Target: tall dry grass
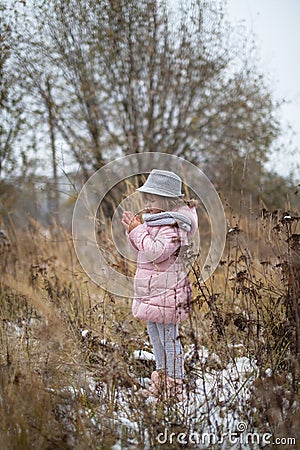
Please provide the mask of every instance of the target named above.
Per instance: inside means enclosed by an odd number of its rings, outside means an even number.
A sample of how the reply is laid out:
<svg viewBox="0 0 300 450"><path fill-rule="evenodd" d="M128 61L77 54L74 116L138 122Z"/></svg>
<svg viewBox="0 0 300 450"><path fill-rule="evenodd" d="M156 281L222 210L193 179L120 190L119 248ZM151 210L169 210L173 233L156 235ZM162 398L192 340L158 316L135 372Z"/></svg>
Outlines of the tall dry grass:
<svg viewBox="0 0 300 450"><path fill-rule="evenodd" d="M201 283L201 262L195 264L191 274L194 307L191 316L181 327L181 334L186 353L186 382L189 406L184 414L173 405L164 404L154 407L138 395L140 377L149 377L154 363L134 358L134 351L140 349L152 351L143 324L133 319L130 312L130 300L117 298L92 284L80 267L74 253L71 236L63 229L55 225L46 230L33 221L25 232L11 226L1 238L0 317L0 448L6 450L40 449L108 449L118 442L119 448L159 448L157 436L166 426L170 430L189 431L195 411L192 406L198 380L210 374L218 375L229 363L234 365L238 357L244 357L253 363L247 399L243 404L239 404L240 385L236 384L236 394L228 400L216 395L214 407L218 407L224 416L238 414L250 428L283 436L299 437L300 412L299 405L299 333L300 263L299 218L296 214L280 212L270 213L264 210L258 218L252 215L229 219L226 249L218 269L206 284ZM207 407L197 424L202 431L213 426L211 404L208 400ZM226 389L220 376L217 388L221 393ZM207 348L208 356L204 361L200 355L202 348ZM173 443L162 448L180 448L179 444ZM116 264L123 264L116 255Z"/></svg>

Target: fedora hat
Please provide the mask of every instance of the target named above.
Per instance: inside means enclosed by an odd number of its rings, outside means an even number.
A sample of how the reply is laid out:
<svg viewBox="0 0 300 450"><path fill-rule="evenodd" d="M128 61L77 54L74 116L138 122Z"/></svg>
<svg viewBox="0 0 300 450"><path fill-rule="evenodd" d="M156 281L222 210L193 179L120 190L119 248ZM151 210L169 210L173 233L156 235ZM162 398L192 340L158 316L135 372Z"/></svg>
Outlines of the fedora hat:
<svg viewBox="0 0 300 450"><path fill-rule="evenodd" d="M153 169L150 173L144 185L137 189L137 190L141 192L146 193L168 197L176 198L181 197L185 194L181 194L182 181L180 177L174 173L169 171L161 170L157 169Z"/></svg>

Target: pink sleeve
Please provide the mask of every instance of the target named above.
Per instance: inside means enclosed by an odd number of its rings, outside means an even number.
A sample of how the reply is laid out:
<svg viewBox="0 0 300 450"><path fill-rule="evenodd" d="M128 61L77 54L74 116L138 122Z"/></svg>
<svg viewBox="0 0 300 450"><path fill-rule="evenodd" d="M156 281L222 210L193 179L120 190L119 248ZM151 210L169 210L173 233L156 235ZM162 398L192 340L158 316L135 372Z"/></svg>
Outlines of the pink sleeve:
<svg viewBox="0 0 300 450"><path fill-rule="evenodd" d="M169 258L180 246L180 239L178 233L178 228L169 226L161 226L159 231L154 238L150 235L145 224L143 224L133 229L128 235L131 242L139 252L139 258L141 262L154 262L159 263Z"/></svg>

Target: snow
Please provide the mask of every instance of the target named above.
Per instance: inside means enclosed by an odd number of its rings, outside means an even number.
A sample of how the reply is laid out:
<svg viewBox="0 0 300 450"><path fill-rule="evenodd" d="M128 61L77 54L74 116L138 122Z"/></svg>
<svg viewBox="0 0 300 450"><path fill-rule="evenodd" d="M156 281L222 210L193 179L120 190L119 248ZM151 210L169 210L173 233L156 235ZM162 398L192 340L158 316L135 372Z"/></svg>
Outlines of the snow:
<svg viewBox="0 0 300 450"><path fill-rule="evenodd" d="M135 351L134 351L133 355L136 360L142 360L151 361L155 361L155 358L153 354L147 351L143 350L137 350Z"/></svg>
<svg viewBox="0 0 300 450"><path fill-rule="evenodd" d="M238 446L233 446L230 441L230 432L234 433L240 438L250 433L252 439L256 431L247 429L249 409L249 401L252 396L253 385L259 374L255 360L246 354L246 350L242 344L229 345L237 356L225 363L217 354L204 347L196 347L192 344L186 349L185 358L189 371L185 387L186 399L182 402L171 405L158 402L154 397L149 397L136 402L138 390L149 386L151 381L149 377L142 377L137 374L132 374L136 381L132 387L117 385L110 386L109 381L97 381L97 374L88 372L84 373L79 384L74 379L74 384L60 388L59 393L74 397L80 397L91 400L91 408L87 402L79 411L82 416L88 417L91 424L96 429L105 422L109 429L114 429L115 443L111 448L115 450L124 449L136 449L140 444L137 437L143 435L144 450L153 448L144 419L144 412L159 411L165 425L165 432L170 434L174 427L174 419L178 425L178 435L174 435L174 440L185 439L198 439L196 448L205 449L213 447L201 442L201 438L223 439L222 449L232 449L249 450L249 446L238 440ZM139 348L131 353L130 357L141 362L155 362L154 355L150 352ZM7 326L14 335L20 338L23 334L23 330L18 325L8 322ZM283 407L287 411L291 411L289 396L282 398ZM66 411L68 416L72 416L71 405L66 403L62 405L62 412ZM113 348L117 348L117 344L102 339L101 344ZM113 415L107 414L107 397L113 406ZM88 329L81 329L82 338L87 338L90 332ZM268 367L263 374L268 377L272 377L272 370ZM188 429L189 435L185 436L179 431ZM144 404L145 411L140 411L140 401ZM261 448L255 444L251 448L255 450ZM253 405L253 418L255 415L255 409ZM54 388L47 388L54 392Z"/></svg>
<svg viewBox="0 0 300 450"><path fill-rule="evenodd" d="M84 339L89 333L89 330L82 330L81 334Z"/></svg>
<svg viewBox="0 0 300 450"><path fill-rule="evenodd" d="M187 400L172 406L164 406L166 410L165 419L168 423L168 415L173 408L170 418L173 414L184 421L189 421L191 437L200 439L201 436L217 440L219 436L224 436L224 445L228 443L228 430L236 431L240 434L246 431L247 426L243 419L243 406L249 400L251 386L257 375L256 362L245 356L238 356L221 369L221 358L201 346L197 351L197 367L194 368L196 375L195 383L192 389L186 388ZM136 448L137 442L134 436L138 434L141 424L132 419L131 400L133 392L129 387L126 394L124 387L123 395L118 395L118 410L114 415L114 421L120 432L120 436L124 431L124 426L132 437L127 448ZM139 360L154 360L154 354L143 350L135 350L132 356ZM156 398L145 399L145 404L154 408L159 407L156 403ZM186 354L187 361L195 353L195 349L191 345ZM118 450L125 447L121 439L111 449ZM143 387L150 380L146 378L139 381ZM147 441L147 431L144 430L145 440ZM240 442L240 449L247 449ZM200 444L197 448L209 448ZM179 433L175 438L183 438ZM208 368L211 361L213 369ZM145 450L152 447L144 445ZM228 447L223 448L235 448L234 446ZM171 417L170 427L173 419Z"/></svg>

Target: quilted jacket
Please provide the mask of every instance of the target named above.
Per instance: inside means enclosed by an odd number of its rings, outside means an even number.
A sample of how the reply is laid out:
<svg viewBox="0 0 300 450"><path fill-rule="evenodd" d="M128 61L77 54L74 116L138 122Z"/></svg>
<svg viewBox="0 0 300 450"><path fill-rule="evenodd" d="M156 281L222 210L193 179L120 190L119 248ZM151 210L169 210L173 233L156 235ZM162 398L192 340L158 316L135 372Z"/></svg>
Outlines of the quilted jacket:
<svg viewBox="0 0 300 450"><path fill-rule="evenodd" d="M134 298L132 306L132 310L134 317L144 320L160 323L179 323L186 319L189 313L191 296L191 286L179 253L180 248L188 243L188 238L194 235L198 226L198 222L196 210L185 205L176 210L182 214L186 214L192 221L192 227L189 233L176 226L171 225L149 226L145 223L138 226L129 233L128 237L133 247L138 251L137 260L137 269L134 280Z"/></svg>

